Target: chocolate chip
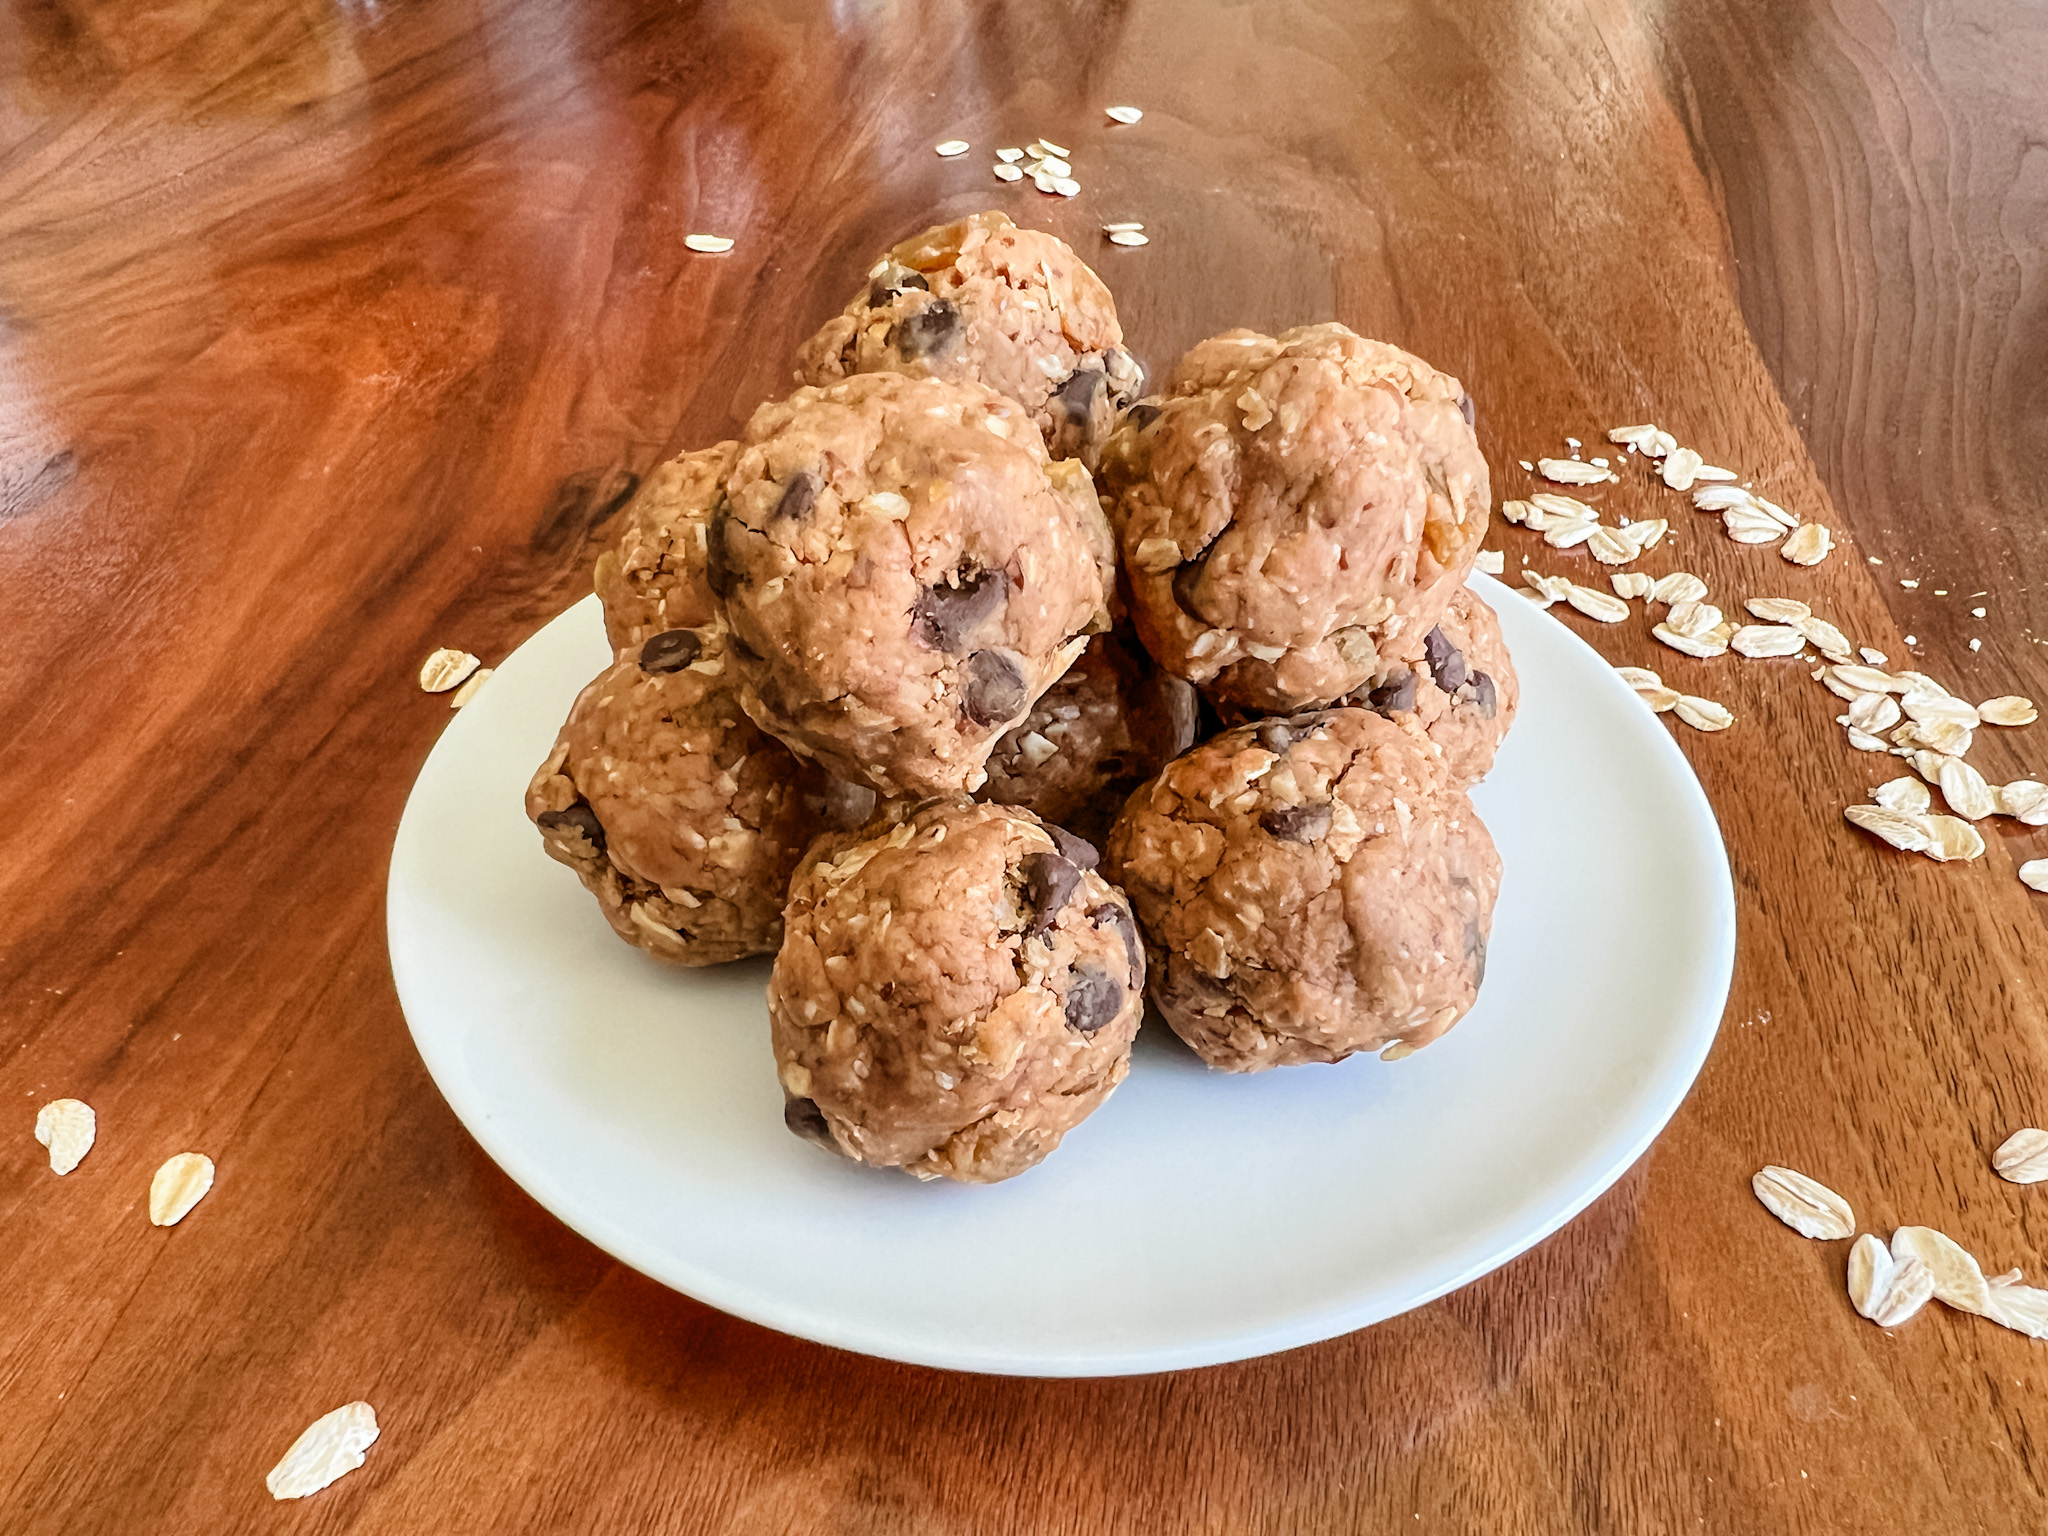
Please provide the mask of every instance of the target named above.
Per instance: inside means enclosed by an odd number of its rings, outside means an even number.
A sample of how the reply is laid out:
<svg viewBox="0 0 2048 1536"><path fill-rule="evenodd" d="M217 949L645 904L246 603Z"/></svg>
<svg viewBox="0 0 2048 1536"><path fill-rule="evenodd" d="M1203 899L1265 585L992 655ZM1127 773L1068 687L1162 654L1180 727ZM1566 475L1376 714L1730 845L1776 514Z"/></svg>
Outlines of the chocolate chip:
<svg viewBox="0 0 2048 1536"><path fill-rule="evenodd" d="M657 634L644 643L639 653L639 664L644 671L652 673L674 673L694 662L702 652L702 640L694 630L678 629Z"/></svg>
<svg viewBox="0 0 2048 1536"><path fill-rule="evenodd" d="M737 582L737 574L730 564L726 546L726 533L734 515L730 500L722 495L714 510L707 529L706 544L706 581L713 593L721 599L727 598Z"/></svg>
<svg viewBox="0 0 2048 1536"><path fill-rule="evenodd" d="M891 262L884 271L876 276L871 285L868 297L868 307L881 307L905 291L916 290L929 291L929 284L922 272Z"/></svg>
<svg viewBox="0 0 2048 1536"><path fill-rule="evenodd" d="M1476 422L1476 412L1474 404L1469 394L1461 394L1457 403L1460 412L1468 426L1473 426Z"/></svg>
<svg viewBox="0 0 2048 1536"><path fill-rule="evenodd" d="M1023 712L1028 701L1028 691L1021 665L1013 653L1002 649L988 649L974 652L967 661L968 680L963 703L963 713L973 724L987 726L1009 721Z"/></svg>
<svg viewBox="0 0 2048 1536"><path fill-rule="evenodd" d="M800 522L808 518L815 505L822 483L818 475L800 471L788 481L772 515L774 519Z"/></svg>
<svg viewBox="0 0 2048 1536"><path fill-rule="evenodd" d="M1255 739L1262 748L1276 755L1284 754L1297 738L1289 723L1279 720L1269 720L1260 724L1255 731Z"/></svg>
<svg viewBox="0 0 2048 1536"><path fill-rule="evenodd" d="M785 1098L784 1119L786 1128L799 1137L838 1154L841 1150L831 1133L827 1122L819 1106L810 1098Z"/></svg>
<svg viewBox="0 0 2048 1536"><path fill-rule="evenodd" d="M1197 608L1195 588L1204 574L1207 562L1217 542L1222 536L1220 531L1200 552L1177 568L1171 581L1171 590L1176 603L1188 616L1206 625L1211 621Z"/></svg>
<svg viewBox="0 0 2048 1536"><path fill-rule="evenodd" d="M1142 432L1157 420L1164 413L1161 407L1145 402L1140 402L1131 406L1125 414L1124 420L1132 423L1136 430Z"/></svg>
<svg viewBox="0 0 2048 1536"><path fill-rule="evenodd" d="M1434 628L1425 639L1426 660L1439 688L1447 693L1456 691L1466 680L1468 670L1463 654L1442 632L1440 628Z"/></svg>
<svg viewBox="0 0 2048 1536"><path fill-rule="evenodd" d="M1412 671L1404 669L1396 675L1389 675L1386 681L1371 690L1368 696L1369 705L1374 711L1384 714L1408 712L1415 708L1418 680Z"/></svg>
<svg viewBox="0 0 2048 1536"><path fill-rule="evenodd" d="M1125 945L1133 990L1143 989L1146 970L1145 952L1134 921L1127 907L1120 901L1101 904L1091 909L1087 915L1092 926L1098 928L1109 922L1117 928Z"/></svg>
<svg viewBox="0 0 2048 1536"><path fill-rule="evenodd" d="M1127 993L1109 974L1095 966L1084 966L1077 970L1070 981L1064 1001L1064 1014L1068 1027L1084 1034L1091 1034L1113 1021L1121 1012Z"/></svg>
<svg viewBox="0 0 2048 1536"><path fill-rule="evenodd" d="M1089 842L1056 825L1046 824L1043 828L1052 839L1059 854L1083 870L1095 869L1099 864L1100 855L1097 849Z"/></svg>
<svg viewBox="0 0 2048 1536"><path fill-rule="evenodd" d="M1042 937L1051 931L1059 913L1082 880L1082 868L1060 854L1040 852L1026 855L1020 866L1024 879L1024 892L1033 913L1033 920L1026 931L1033 937Z"/></svg>
<svg viewBox="0 0 2048 1536"><path fill-rule="evenodd" d="M1493 719L1497 712L1497 690L1493 679L1487 673L1475 672L1471 676L1474 704L1485 718Z"/></svg>
<svg viewBox="0 0 2048 1536"><path fill-rule="evenodd" d="M1306 843L1318 840L1328 832L1332 821L1332 809L1329 804L1314 806L1298 806L1275 809L1261 814L1260 824L1267 833L1279 840Z"/></svg>
<svg viewBox="0 0 2048 1536"><path fill-rule="evenodd" d="M1081 368L1070 374L1058 390L1055 397L1062 409L1074 420L1085 422L1092 419L1098 401L1108 394L1108 381L1104 372L1096 368Z"/></svg>
<svg viewBox="0 0 2048 1536"><path fill-rule="evenodd" d="M920 359L948 344L961 329L961 315L956 305L948 299L937 299L899 322L892 328L890 342L905 360Z"/></svg>
<svg viewBox="0 0 2048 1536"><path fill-rule="evenodd" d="M563 810L542 813L537 819L537 825L546 833L574 833L592 844L597 851L602 852L606 846L605 832L592 807L585 801L579 799L575 804Z"/></svg>
<svg viewBox="0 0 2048 1536"><path fill-rule="evenodd" d="M744 660L757 661L762 659L761 655L742 638L736 630L728 630L726 641L728 651Z"/></svg>
<svg viewBox="0 0 2048 1536"><path fill-rule="evenodd" d="M966 639L1005 604L1009 590L1009 578L1003 571L980 571L953 585L928 586L922 589L912 614L911 633L924 646L951 654L959 654Z"/></svg>
<svg viewBox="0 0 2048 1536"><path fill-rule="evenodd" d="M1475 973L1474 986L1482 984L1485 976L1488 944L1486 936L1477 919L1468 919L1465 924L1464 945L1466 956L1474 962Z"/></svg>

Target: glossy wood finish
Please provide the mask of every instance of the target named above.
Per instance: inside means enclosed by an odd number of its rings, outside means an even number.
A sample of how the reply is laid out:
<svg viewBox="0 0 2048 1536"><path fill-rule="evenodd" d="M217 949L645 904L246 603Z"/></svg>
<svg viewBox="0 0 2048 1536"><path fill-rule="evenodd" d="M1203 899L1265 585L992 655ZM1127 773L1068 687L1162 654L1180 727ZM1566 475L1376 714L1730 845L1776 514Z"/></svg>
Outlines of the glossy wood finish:
<svg viewBox="0 0 2048 1536"><path fill-rule="evenodd" d="M2012 1531L2048 1522L2039 1441L2048 1346L1939 1311L1886 1335L1842 1300L1843 1245L1799 1240L1750 1199L1748 1174L1780 1160L1830 1181L1872 1226L1939 1224L1998 1267L2048 1265L2048 1193L2000 1184L1985 1156L2016 1125L2048 1119L2048 936L2013 862L2048 854L2048 835L1994 822L1988 857L1966 868L1894 856L1843 828L1838 809L1878 778L1794 664L1678 659L1631 622L1594 641L1736 708L1736 730L1681 737L1724 819L1742 898L1742 954L1724 1033L1693 1097L1649 1156L1578 1222L1502 1272L1401 1320L1280 1358L1161 1378L1077 1383L982 1380L855 1359L739 1324L625 1271L545 1217L479 1153L431 1089L398 1016L381 939L383 865L410 780L448 715L411 677L440 643L498 658L585 587L595 524L660 450L730 432L883 243L940 215L1000 205L1071 238L1114 285L1134 345L1155 366L1210 330L1336 316L1450 367L1471 385L1501 494L1528 488L1513 461L1649 417L1856 540L1811 573L1731 544L1690 513L1647 569L1694 568L1725 595L1801 595L1853 634L1974 694L2047 693L2048 31L2020 0L1413 3L678 6L500 0L428 5L7 0L0 25L0 800L14 808L0 868L0 1505L6 1531L1343 1532ZM261 1476L312 1416L363 1395L384 1421L368 1466L302 1507L271 1506ZM1072 146L1084 195L1065 204L990 179L986 150L1042 132ZM35 1105L63 1093L99 1108L100 1146L60 1181L28 1135ZM219 1161L217 1189L180 1229L147 1225L148 1172L186 1147ZM1974 756L1994 778L2048 769L2048 726L1988 740ZM1144 219L1154 243L1116 251L1093 231L1113 217ZM682 251L698 228L737 238L729 258ZM1136 128L1100 117L1118 99L1147 109Z"/></svg>

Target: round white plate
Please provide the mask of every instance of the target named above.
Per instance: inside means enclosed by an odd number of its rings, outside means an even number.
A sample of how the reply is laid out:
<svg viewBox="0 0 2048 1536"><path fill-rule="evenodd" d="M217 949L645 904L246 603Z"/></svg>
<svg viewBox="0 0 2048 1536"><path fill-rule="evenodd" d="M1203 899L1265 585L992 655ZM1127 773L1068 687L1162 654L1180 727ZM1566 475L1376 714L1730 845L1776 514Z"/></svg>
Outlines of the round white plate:
<svg viewBox="0 0 2048 1536"><path fill-rule="evenodd" d="M524 644L451 722L413 788L392 855L387 917L393 970L405 1014L433 1080L486 1151L538 1201L599 1247L666 1285L774 1329L869 1354L961 1370L1061 1376L1148 1372L1245 1358L1337 1335L1416 1307L1505 1263L1580 1212L1642 1153L1687 1093L1714 1037L1731 978L1735 918L1728 865L1710 806L1663 724L1569 628L1498 584L1476 579L1499 613L1523 682L1522 714L1476 799L1506 866L1481 1003L1446 1038L1398 1064L1366 1057L1245 1077L1212 1074L1156 1023L1141 1032L1129 1080L1038 1169L993 1188L929 1184L833 1158L785 1131L763 1004L765 960L696 973L664 967L617 941L571 873L546 858L521 798L578 689L609 662L595 598L576 605Z"/></svg>

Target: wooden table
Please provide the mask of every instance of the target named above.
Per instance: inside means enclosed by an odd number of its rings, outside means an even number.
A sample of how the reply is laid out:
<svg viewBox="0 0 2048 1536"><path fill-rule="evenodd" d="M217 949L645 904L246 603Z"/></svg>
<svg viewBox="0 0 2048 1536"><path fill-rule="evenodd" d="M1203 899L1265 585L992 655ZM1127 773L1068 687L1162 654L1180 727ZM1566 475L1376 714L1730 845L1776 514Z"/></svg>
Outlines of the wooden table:
<svg viewBox="0 0 2048 1536"><path fill-rule="evenodd" d="M586 587L598 523L663 450L729 435L886 242L937 217L995 205L1071 239L1113 284L1133 344L1154 368L1209 331L1334 317L1412 348L1468 381L1501 496L1533 487L1515 461L1651 419L1837 532L1841 547L1807 572L1685 510L1645 570L1694 569L1724 595L1791 595L1968 696L2048 693L2048 29L2022 0L1378 5L1142 0L1003 6L557 4L8 3L0 10L0 782L12 811L0 879L0 1529L29 1532L1946 1532L2042 1529L2048 1346L1939 1307L1887 1334L1847 1307L1840 1244L1800 1240L1751 1199L1748 1176L1769 1160L1825 1177L1872 1227L1940 1225L1997 1268L2048 1265L2048 1192L2000 1183L1986 1158L2012 1128L2048 1119L2045 904L2013 876L2048 836L1993 820L1980 862L1941 865L1881 848L1840 819L1893 765L1853 752L1799 663L1679 658L1634 619L1590 638L1736 710L1732 731L1678 734L1722 816L1742 902L1741 956L1722 1036L1692 1097L1651 1153L1591 1210L1534 1252L1449 1298L1366 1332L1271 1359L1144 1380L979 1379L853 1358L738 1323L626 1271L542 1213L477 1150L430 1085L404 1029L384 958L384 864L409 783L450 712L413 674L444 643L497 660ZM306 1421L362 1396L385 1426L366 1467L303 1505L272 1505L262 1476ZM1084 190L1071 203L994 181L988 151L1039 133L1069 146ZM28 1135L35 1106L61 1093L97 1106L100 1146L61 1181ZM181 1228L145 1220L150 1170L188 1147L218 1160L218 1187ZM1982 733L1972 757L1992 779L2048 775L2048 729ZM1504 526L1493 543L1586 581L1599 568ZM1141 218L1153 243L1112 249L1097 223ZM728 257L687 254L690 230L732 235Z"/></svg>

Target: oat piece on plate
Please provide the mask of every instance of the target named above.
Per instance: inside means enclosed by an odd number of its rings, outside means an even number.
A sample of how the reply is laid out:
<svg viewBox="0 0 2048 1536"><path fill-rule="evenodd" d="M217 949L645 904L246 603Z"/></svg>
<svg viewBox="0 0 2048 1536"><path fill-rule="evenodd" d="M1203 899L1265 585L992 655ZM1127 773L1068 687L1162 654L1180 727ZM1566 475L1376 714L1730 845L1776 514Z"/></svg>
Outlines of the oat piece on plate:
<svg viewBox="0 0 2048 1536"><path fill-rule="evenodd" d="M1125 349L1110 290L1062 240L1044 232L1016 227L1003 213L987 212L933 227L901 243L875 264L862 291L800 348L797 379L820 386L860 373L889 372L984 384L1023 404L1054 458L1080 458L1092 467L1119 409L1139 393L1143 373Z"/></svg>
<svg viewBox="0 0 2048 1536"><path fill-rule="evenodd" d="M790 1130L868 1164L977 1184L1006 1179L1037 1164L1124 1079L1143 1004L1144 956L1125 899L1093 869L1094 849L1019 809L944 798L929 801L858 836L826 839L792 881L786 935L768 987L773 1046Z"/></svg>
<svg viewBox="0 0 2048 1536"><path fill-rule="evenodd" d="M1238 1072L1303 1062L1333 1062L1362 1049L1402 1056L1444 1034L1477 1000L1500 867L1490 836L1420 731L1355 708L1243 726L1210 740L1167 767L1150 789L1133 796L1110 838L1106 867L1129 895L1151 952L1151 998L1172 1028L1212 1066Z"/></svg>

